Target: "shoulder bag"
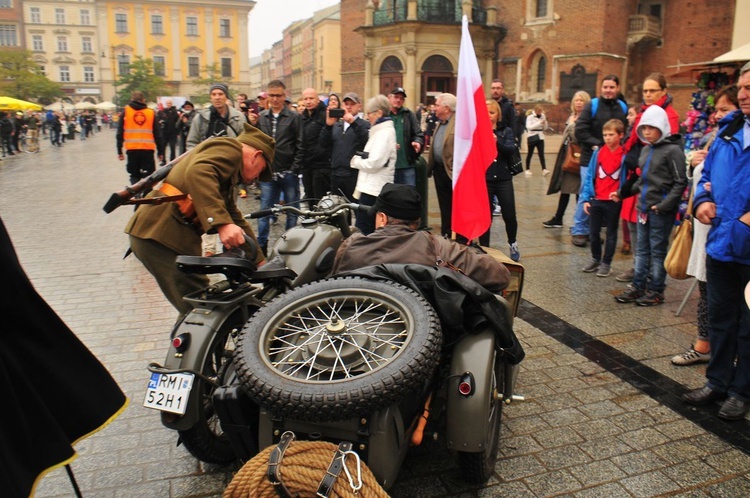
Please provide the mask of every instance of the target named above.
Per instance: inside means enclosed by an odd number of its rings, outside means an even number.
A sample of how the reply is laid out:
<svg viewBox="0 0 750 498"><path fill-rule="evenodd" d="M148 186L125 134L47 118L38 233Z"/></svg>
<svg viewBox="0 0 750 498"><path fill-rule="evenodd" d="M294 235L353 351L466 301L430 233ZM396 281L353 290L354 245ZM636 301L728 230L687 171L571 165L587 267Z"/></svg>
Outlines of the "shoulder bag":
<svg viewBox="0 0 750 498"><path fill-rule="evenodd" d="M568 141L565 158L563 162L562 169L565 172L577 175L580 175L580 165L581 149L579 145L570 141Z"/></svg>
<svg viewBox="0 0 750 498"><path fill-rule="evenodd" d="M692 207L693 198L691 193L691 195L686 214L682 222L677 230L664 262L664 266L668 275L674 279L681 280L688 278L687 269L693 242Z"/></svg>
<svg viewBox="0 0 750 498"><path fill-rule="evenodd" d="M510 159L507 164L508 164L508 169L511 175L511 176L515 176L523 172L523 165L520 150L517 146L513 152Z"/></svg>

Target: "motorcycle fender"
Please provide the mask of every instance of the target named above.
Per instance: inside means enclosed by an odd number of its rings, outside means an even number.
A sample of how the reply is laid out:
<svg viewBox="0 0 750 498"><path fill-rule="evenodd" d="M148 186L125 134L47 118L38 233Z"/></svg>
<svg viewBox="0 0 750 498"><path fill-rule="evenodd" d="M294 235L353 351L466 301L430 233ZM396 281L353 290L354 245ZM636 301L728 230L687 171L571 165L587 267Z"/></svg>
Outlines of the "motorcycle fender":
<svg viewBox="0 0 750 498"><path fill-rule="evenodd" d="M184 369L194 371L200 371L206 357L210 343L217 331L229 317L229 313L217 313L211 310L196 308L189 313L175 331L172 337L185 333L190 333L190 345L181 355L175 350L170 341L170 345L164 365L166 369ZM199 420L199 389L195 388L190 393L185 414L181 416L166 412L162 412L161 419L164 426L176 430L187 430L194 426Z"/></svg>
<svg viewBox="0 0 750 498"><path fill-rule="evenodd" d="M494 334L490 329L478 333L469 335L456 344L451 359L450 377L447 383L446 406L446 444L449 449L465 452L476 452L483 451L489 422L484 415L488 413L493 393L493 369L496 355ZM469 371L472 375L476 387L471 395L465 396L459 393L458 387L461 376Z"/></svg>

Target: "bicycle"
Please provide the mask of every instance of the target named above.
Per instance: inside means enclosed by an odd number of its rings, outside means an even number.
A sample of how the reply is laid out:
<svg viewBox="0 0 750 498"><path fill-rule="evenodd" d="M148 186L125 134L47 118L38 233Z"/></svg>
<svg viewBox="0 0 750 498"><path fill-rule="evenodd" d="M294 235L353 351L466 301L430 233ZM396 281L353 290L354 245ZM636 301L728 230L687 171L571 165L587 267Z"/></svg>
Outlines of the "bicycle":
<svg viewBox="0 0 750 498"><path fill-rule="evenodd" d="M19 137L19 143L23 152L31 154L40 152L40 145L39 141L38 136L28 136L24 130Z"/></svg>

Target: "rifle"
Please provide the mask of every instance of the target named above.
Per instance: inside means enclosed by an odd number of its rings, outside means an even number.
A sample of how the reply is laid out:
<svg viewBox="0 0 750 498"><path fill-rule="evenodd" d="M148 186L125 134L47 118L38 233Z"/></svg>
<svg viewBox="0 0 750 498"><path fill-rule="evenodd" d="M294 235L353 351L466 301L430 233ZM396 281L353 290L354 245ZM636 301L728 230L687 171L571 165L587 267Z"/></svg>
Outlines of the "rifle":
<svg viewBox="0 0 750 498"><path fill-rule="evenodd" d="M139 194L149 189L154 185L165 179L175 164L193 151L193 149L189 149L147 177L142 179L133 185L127 186L123 190L113 193L102 209L108 214L115 210L119 206L127 204L137 204L145 202L154 203L159 203L179 200L184 199L186 195L165 196L159 198L159 201L155 202L151 200L147 201L141 201L141 199L132 199ZM207 138L206 140L224 135L226 131L221 131Z"/></svg>

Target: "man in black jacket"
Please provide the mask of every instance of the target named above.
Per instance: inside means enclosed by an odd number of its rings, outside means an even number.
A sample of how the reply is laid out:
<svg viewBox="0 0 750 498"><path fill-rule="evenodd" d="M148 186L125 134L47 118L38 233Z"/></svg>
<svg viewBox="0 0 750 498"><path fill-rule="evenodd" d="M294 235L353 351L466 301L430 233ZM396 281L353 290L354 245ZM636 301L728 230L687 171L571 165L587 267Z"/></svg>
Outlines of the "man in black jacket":
<svg viewBox="0 0 750 498"><path fill-rule="evenodd" d="M320 101L317 91L313 88L306 88L302 94L302 102L305 109L301 112L302 120L304 148L302 178L305 191L305 197L311 207L331 189L331 167L330 163L331 155L330 147L324 147L320 140L321 131L326 127L327 110L325 104Z"/></svg>
<svg viewBox="0 0 750 498"><path fill-rule="evenodd" d="M267 93L270 107L262 112L257 119L257 127L276 140L275 156L272 165L274 176L272 181L266 182L259 182L261 187L261 209L268 209L279 202L281 192L283 188L285 203L295 205L299 202L299 182L298 175L301 170L304 155L303 132L301 115L287 108L285 104L286 92L285 84L279 80L272 80L267 87ZM265 217L258 220L258 243L266 255L269 232L269 217ZM286 220L286 230L291 228L297 224L297 216L289 213Z"/></svg>
<svg viewBox="0 0 750 498"><path fill-rule="evenodd" d="M356 151L363 151L369 136L370 123L358 116L361 109L361 100L356 93L350 92L343 97L343 106L346 111L342 119L327 117L326 126L321 133L320 140L321 146L331 150L331 193L345 196L349 200L353 200L353 193L357 183L358 170L350 167L350 162Z"/></svg>
<svg viewBox="0 0 750 498"><path fill-rule="evenodd" d="M576 121L575 130L576 139L581 147L581 156L580 161L582 179L587 174L589 161L593 152L604 144L602 133L602 126L611 119L620 119L627 130L627 104L618 98L620 94L620 87L619 78L615 75L606 75L602 81L600 96L587 103ZM573 244L580 247L585 247L589 237L588 217L583 210L583 201L581 197L577 206L574 218L574 224L571 230Z"/></svg>
<svg viewBox="0 0 750 498"><path fill-rule="evenodd" d="M171 99L165 99L164 108L157 114L157 121L161 129L162 143L162 150L164 150L165 157L167 145L169 146L170 156L170 161L175 159L176 155L177 129L177 125L179 120L179 116L175 107L174 107ZM166 157L162 159L162 165L166 164Z"/></svg>
<svg viewBox="0 0 750 498"><path fill-rule="evenodd" d="M405 89L398 87L388 96L391 103L391 116L394 122L398 147L396 167L394 183L416 186L416 169L415 164L424 146L424 134L421 128L419 121L414 113L403 105L406 98Z"/></svg>

